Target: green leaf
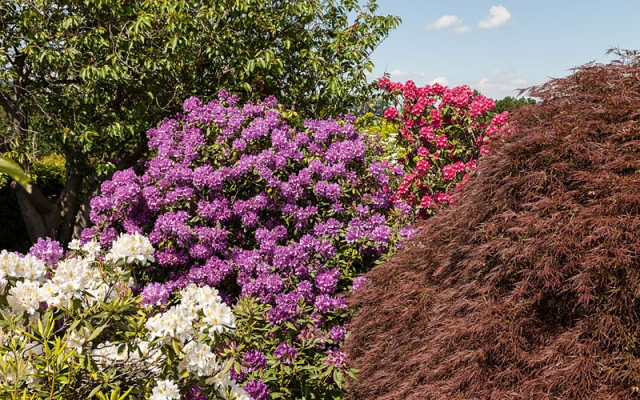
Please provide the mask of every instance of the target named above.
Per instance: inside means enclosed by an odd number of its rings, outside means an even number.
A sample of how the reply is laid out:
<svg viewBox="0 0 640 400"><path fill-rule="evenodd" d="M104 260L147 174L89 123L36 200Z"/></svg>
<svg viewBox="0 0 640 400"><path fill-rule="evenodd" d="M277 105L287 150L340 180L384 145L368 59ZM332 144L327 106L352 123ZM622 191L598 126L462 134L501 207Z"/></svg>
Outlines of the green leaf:
<svg viewBox="0 0 640 400"><path fill-rule="evenodd" d="M31 187L29 183L30 182L29 178L19 165L13 161L2 157L0 157L0 173L4 173L8 175L25 189L29 193L31 193Z"/></svg>
<svg viewBox="0 0 640 400"><path fill-rule="evenodd" d="M87 340L87 341L91 341L98 337L106 327L106 325L101 325L94 330Z"/></svg>
<svg viewBox="0 0 640 400"><path fill-rule="evenodd" d="M97 393L102 389L102 385L100 384L97 386L89 393L88 398L89 399L90 399L95 396L96 396Z"/></svg>

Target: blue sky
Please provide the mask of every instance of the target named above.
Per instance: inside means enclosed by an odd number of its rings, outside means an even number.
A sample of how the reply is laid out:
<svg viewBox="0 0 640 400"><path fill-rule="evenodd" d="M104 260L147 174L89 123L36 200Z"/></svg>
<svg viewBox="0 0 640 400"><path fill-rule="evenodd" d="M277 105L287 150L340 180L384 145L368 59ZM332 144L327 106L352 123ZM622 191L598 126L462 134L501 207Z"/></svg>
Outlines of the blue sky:
<svg viewBox="0 0 640 400"><path fill-rule="evenodd" d="M380 14L393 14L402 18L402 23L373 53L371 57L376 66L371 78L379 78L386 70L394 81L414 80L419 86L436 81L451 86L466 84L493 98L517 95L515 89L544 83L551 77L562 77L568 75L571 68L591 61L607 62L611 59L604 54L609 47L640 50L640 0L515 0L511 1L461 0L377 0Z"/></svg>

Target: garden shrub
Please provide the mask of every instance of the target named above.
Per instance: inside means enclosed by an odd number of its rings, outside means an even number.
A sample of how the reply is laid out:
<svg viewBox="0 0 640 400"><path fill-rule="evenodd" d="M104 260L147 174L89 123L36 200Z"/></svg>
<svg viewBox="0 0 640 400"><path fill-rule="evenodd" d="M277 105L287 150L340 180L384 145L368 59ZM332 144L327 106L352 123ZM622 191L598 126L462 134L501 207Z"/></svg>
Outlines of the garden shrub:
<svg viewBox="0 0 640 400"><path fill-rule="evenodd" d="M626 52L609 65L589 64L575 69L573 74L529 90L530 95L542 101L516 110L512 120L518 132L488 154L462 191L459 202L426 221L417 237L389 261L368 273L369 282L352 297L357 307L346 346L353 367L359 369L359 380L348 384L352 397L364 399L534 399L636 399L640 380L640 188L640 80L640 53Z"/></svg>
<svg viewBox="0 0 640 400"><path fill-rule="evenodd" d="M43 157L37 161L33 162L31 173L33 182L37 185L44 195L58 199L63 190L66 177L66 158L58 154L53 153Z"/></svg>
<svg viewBox="0 0 640 400"><path fill-rule="evenodd" d="M386 92L389 102L401 103L401 108L390 107L385 110L384 117L394 125L401 125L398 136L390 143L396 146L395 151L391 151L392 159L402 165L407 172L398 188L396 199L404 202L417 212L418 217L423 219L433 215L436 210L452 202L450 194L452 189L461 185L471 169L475 168L478 158L488 154L491 142L499 137L508 136L511 131L508 112L496 114L491 111L495 108L495 101L477 93L467 86L462 86L451 88L437 84L418 87L410 80L404 84L391 82L386 76L378 82L380 88Z"/></svg>
<svg viewBox="0 0 640 400"><path fill-rule="evenodd" d="M358 118L355 125L358 130L367 134L376 136L380 138L380 145L383 149L383 154L384 158L393 164L398 164L398 157L403 155L405 151L398 143L398 138L401 126L399 123L395 123L387 120L382 117L376 117L373 113L369 112Z"/></svg>
<svg viewBox="0 0 640 400"><path fill-rule="evenodd" d="M339 347L345 336L344 322L348 316L344 293L350 290L357 275L369 270L378 258L393 250L410 215L395 209L392 202L394 176L402 176L403 170L379 159L382 151L375 138L358 133L353 124L355 118L346 115L340 120L305 120L303 129L295 128L296 115L271 97L255 104L237 105L237 98L222 91L219 101L203 104L195 97L184 102L184 112L148 132L149 146L155 153L142 169L120 171L101 186L101 195L91 200L93 228L84 231L83 238L98 237L105 247L121 232L147 234L156 249L157 266L136 271L136 280L149 283L141 293L148 304L164 304L173 292L190 284L216 286L230 303L235 304L238 317L237 343L224 353L236 361L232 375L242 382L254 399L266 399L269 395L287 398L339 398L346 369L346 355Z"/></svg>
<svg viewBox="0 0 640 400"><path fill-rule="evenodd" d="M80 247L77 241L70 244L71 251L64 257L59 242L39 239L27 255L0 251L0 397L4 399L68 399L73 398L122 399L149 399L154 400L210 398L249 399L248 395L229 377L230 362L220 356L219 351L235 324L231 310L211 287L190 285L182 289L171 304L161 307L144 305L141 297L133 294L131 272L153 260L154 251L148 239L138 234L124 235L117 237L109 251L102 250L97 242L89 242Z"/></svg>

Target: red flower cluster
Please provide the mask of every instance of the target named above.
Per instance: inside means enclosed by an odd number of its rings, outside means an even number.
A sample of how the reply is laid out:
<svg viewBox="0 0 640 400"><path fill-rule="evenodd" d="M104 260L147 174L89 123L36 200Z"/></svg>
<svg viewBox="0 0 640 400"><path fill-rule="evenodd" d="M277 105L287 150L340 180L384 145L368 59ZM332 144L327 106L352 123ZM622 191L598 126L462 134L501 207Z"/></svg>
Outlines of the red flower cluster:
<svg viewBox="0 0 640 400"><path fill-rule="evenodd" d="M395 195L395 200L399 200L416 209L419 218L426 218L432 214L438 205L445 205L451 202L450 190L463 184L469 171L474 168L479 157L488 154L492 138L510 134L512 129L509 125L509 116L507 112L491 116L495 105L495 101L480 94L474 94L473 90L467 86L448 88L437 83L418 88L413 81L408 81L404 84L391 81L386 77L379 80L378 84L381 89L385 90L393 101L401 104L401 107L389 107L384 113L385 119L401 123L399 139L401 146L406 149L406 154L398 161L407 172Z"/></svg>

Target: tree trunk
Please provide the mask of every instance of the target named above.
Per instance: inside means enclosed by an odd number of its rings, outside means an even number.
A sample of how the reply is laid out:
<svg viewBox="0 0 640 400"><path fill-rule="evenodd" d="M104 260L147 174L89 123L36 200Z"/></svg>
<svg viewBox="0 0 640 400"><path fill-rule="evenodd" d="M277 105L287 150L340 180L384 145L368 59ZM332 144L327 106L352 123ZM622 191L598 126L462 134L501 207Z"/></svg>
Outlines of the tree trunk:
<svg viewBox="0 0 640 400"><path fill-rule="evenodd" d="M71 166L68 170L66 181L61 200L61 216L62 222L58 239L62 246L65 247L71 239L73 234L77 216L80 208L79 196L83 179L79 172L77 167Z"/></svg>
<svg viewBox="0 0 640 400"><path fill-rule="evenodd" d="M47 237L48 233L44 219L42 215L34 204L30 201L28 193L19 185L12 181L11 187L15 190L19 206L27 231L29 238L31 242L36 242L38 238Z"/></svg>
<svg viewBox="0 0 640 400"><path fill-rule="evenodd" d="M21 212L31 241L35 242L38 238L47 237L58 240L59 234L61 219L60 210L56 204L43 195L41 191L35 186L31 186L31 193L27 192L19 185L12 181L12 187L16 192Z"/></svg>

